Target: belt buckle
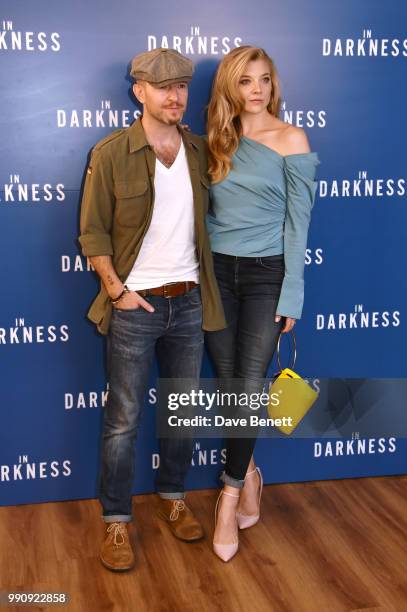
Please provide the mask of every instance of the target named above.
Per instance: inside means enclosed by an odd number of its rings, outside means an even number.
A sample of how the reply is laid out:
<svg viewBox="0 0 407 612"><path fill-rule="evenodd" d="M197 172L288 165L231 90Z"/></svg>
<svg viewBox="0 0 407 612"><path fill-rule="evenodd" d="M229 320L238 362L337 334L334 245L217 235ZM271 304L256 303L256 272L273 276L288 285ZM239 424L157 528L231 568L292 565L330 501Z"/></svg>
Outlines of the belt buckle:
<svg viewBox="0 0 407 612"><path fill-rule="evenodd" d="M172 296L168 295L168 291L167 288L178 283L168 283L163 285L163 295L165 298L169 298Z"/></svg>

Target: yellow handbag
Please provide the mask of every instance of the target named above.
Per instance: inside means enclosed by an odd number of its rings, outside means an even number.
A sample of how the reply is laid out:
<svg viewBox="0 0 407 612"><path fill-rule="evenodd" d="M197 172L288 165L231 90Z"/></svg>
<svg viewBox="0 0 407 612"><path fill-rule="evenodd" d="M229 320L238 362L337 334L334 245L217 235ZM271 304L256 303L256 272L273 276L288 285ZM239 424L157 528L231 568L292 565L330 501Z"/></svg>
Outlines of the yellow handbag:
<svg viewBox="0 0 407 612"><path fill-rule="evenodd" d="M278 375L269 389L269 394L268 413L269 417L276 421L275 425L279 430L285 434L290 435L307 413L318 398L318 393L304 380L295 372L290 368L282 369L280 359L280 343L282 335L284 334L280 333L277 345L277 356L279 371ZM297 355L295 333L291 331L293 341L294 353L292 367L294 367Z"/></svg>

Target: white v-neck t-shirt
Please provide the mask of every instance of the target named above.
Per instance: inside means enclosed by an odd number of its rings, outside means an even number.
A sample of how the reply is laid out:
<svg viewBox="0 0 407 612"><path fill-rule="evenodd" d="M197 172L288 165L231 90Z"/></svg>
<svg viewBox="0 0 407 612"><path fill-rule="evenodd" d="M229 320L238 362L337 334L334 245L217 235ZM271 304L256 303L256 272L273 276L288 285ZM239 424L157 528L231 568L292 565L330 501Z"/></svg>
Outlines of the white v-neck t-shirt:
<svg viewBox="0 0 407 612"><path fill-rule="evenodd" d="M155 194L151 223L145 236L139 253L131 271L125 283L133 291L149 288L158 287L164 284L181 281L192 281L199 282L199 264L196 253L193 198L193 193L184 144L181 139L181 145L176 158L169 169L156 158L154 186Z"/></svg>

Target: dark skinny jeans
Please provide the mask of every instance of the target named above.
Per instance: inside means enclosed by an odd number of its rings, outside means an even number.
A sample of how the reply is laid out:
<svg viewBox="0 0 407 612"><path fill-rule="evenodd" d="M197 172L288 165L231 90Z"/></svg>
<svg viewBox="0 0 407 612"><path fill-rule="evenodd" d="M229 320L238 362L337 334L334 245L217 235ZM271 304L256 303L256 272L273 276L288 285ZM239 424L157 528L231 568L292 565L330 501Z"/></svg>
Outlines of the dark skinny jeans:
<svg viewBox="0 0 407 612"><path fill-rule="evenodd" d="M278 255L263 257L239 257L213 253L215 272L221 295L228 327L223 330L206 333L206 344L215 368L217 377L221 379L244 379L240 388L252 393L262 387L261 379L265 379L283 324L283 318L278 324L274 321L284 274L284 255ZM257 438L228 438L226 444L226 460L225 469L221 476L222 482L242 489L245 476Z"/></svg>

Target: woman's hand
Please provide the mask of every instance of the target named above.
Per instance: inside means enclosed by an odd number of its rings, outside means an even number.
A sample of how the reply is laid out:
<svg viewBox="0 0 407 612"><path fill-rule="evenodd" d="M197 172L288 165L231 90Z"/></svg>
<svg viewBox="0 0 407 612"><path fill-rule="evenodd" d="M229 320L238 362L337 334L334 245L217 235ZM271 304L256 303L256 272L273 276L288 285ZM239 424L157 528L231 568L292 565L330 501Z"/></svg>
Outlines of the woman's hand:
<svg viewBox="0 0 407 612"><path fill-rule="evenodd" d="M281 333L285 333L290 332L293 328L296 322L296 319L288 317L285 317L285 325L281 331ZM276 323L280 322L281 318L280 314L275 316L275 321Z"/></svg>

